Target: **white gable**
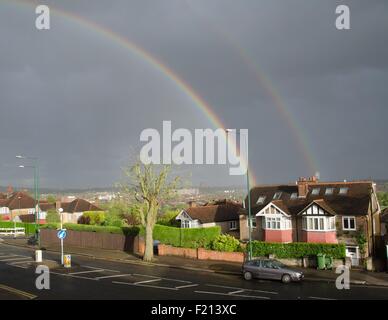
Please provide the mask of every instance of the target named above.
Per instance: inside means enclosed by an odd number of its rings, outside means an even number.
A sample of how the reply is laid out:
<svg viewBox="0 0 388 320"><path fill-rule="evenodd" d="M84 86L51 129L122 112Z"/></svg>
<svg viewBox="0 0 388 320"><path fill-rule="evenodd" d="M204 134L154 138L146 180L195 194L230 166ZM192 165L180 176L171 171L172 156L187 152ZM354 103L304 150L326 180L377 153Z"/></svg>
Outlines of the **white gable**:
<svg viewBox="0 0 388 320"><path fill-rule="evenodd" d="M305 215L327 215L328 213L320 207L318 205L314 204L312 205L311 205L300 214Z"/></svg>
<svg viewBox="0 0 388 320"><path fill-rule="evenodd" d="M269 216L267 215L276 216L284 216L288 217L290 216L274 204L271 202L256 214L256 216Z"/></svg>
<svg viewBox="0 0 388 320"><path fill-rule="evenodd" d="M182 210L179 215L174 219L177 220L187 220L192 221L192 219L189 215L185 210Z"/></svg>

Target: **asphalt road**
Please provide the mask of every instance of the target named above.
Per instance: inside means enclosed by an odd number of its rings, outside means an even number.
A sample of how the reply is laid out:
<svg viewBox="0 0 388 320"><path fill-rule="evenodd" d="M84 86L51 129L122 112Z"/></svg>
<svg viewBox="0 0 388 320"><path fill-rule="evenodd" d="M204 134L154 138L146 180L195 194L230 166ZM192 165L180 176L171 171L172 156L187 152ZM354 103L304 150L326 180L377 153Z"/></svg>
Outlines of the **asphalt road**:
<svg viewBox="0 0 388 320"><path fill-rule="evenodd" d="M23 248L10 246L0 243L0 299L119 299L176 300L184 299L191 300L232 300L241 299L254 300L291 299L326 300L337 299L388 299L388 288L351 285L350 290L337 290L334 283L312 282L292 283L287 285L274 281L255 280L248 282L237 276L185 270L170 268L107 261L73 256L73 267L69 269L59 268L50 270L50 290L38 290L34 284L37 277L33 263L33 251ZM59 254L44 251L44 259L59 260Z"/></svg>

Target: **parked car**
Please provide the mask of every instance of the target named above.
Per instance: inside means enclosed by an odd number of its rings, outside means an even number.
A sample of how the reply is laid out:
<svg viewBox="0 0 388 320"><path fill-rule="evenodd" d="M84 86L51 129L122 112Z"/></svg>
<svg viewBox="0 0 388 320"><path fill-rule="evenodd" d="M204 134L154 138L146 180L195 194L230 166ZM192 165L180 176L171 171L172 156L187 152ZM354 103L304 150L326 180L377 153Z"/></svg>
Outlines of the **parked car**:
<svg viewBox="0 0 388 320"><path fill-rule="evenodd" d="M242 272L245 280L250 280L254 278L267 279L276 280L280 280L284 283L289 283L292 281L301 281L304 276L302 272L290 268L278 261L273 259L256 259L254 260L246 261L242 267Z"/></svg>

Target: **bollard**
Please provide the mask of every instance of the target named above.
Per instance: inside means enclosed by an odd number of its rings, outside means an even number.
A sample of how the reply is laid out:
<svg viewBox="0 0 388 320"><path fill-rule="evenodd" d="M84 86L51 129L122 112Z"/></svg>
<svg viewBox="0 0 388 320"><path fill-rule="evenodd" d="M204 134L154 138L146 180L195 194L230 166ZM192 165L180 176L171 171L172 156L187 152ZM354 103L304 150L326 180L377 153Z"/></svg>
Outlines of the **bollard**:
<svg viewBox="0 0 388 320"><path fill-rule="evenodd" d="M41 263L42 261L42 250L36 250L35 253L35 262L37 263Z"/></svg>

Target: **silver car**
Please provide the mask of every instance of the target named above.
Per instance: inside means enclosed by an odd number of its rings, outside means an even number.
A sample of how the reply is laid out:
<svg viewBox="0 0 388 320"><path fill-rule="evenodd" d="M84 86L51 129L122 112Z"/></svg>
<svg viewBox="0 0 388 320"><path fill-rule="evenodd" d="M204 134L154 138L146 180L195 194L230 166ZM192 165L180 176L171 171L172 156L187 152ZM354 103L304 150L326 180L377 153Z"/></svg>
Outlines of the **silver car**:
<svg viewBox="0 0 388 320"><path fill-rule="evenodd" d="M243 264L242 271L245 280L250 280L253 278L267 279L276 280L280 280L284 283L289 283L292 281L301 281L304 276L302 272L295 270L290 268L278 261L273 259L257 259L253 260L247 261Z"/></svg>

